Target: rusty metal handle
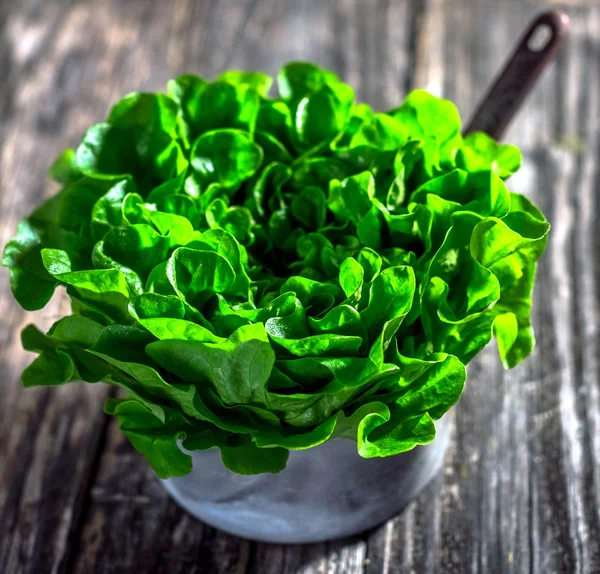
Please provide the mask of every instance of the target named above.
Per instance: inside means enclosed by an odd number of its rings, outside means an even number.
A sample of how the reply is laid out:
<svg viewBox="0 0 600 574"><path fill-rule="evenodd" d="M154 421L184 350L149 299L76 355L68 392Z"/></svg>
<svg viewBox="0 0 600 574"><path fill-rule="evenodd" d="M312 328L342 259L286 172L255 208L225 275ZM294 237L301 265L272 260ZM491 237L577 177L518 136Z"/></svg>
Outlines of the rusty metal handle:
<svg viewBox="0 0 600 574"><path fill-rule="evenodd" d="M569 30L569 18L563 11L557 10L543 13L534 20L518 44L512 56L487 93L464 131L465 135L475 131L484 131L496 139L500 139L503 135L514 116L544 70L551 61ZM541 46L535 45L538 40L543 41ZM543 38L545 32L548 38Z"/></svg>

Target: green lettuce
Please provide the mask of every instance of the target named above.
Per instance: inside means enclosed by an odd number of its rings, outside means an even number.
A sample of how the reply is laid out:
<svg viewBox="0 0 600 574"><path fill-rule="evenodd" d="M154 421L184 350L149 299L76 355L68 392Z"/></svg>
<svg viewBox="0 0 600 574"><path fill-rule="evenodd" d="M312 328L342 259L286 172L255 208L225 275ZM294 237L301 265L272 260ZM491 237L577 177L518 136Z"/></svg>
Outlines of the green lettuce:
<svg viewBox="0 0 600 574"><path fill-rule="evenodd" d="M532 352L534 340L530 317L536 263L544 250L549 226L541 212L526 198L509 191L504 181L521 165L521 152L480 132L462 138L459 114L453 104L422 91L413 91L399 108L381 114L354 102L354 91L332 73L307 63L291 63L283 67L277 79L280 98L269 98L272 79L259 72L227 72L212 82L187 74L168 82L168 94L132 93L116 104L105 122L90 128L77 149L64 152L49 170L62 189L24 219L3 253L15 299L28 311L44 308L59 285L64 287L72 303L72 314L61 318L44 334L30 324L22 333L23 348L39 354L22 376L24 386L59 385L70 381L105 382L121 387L126 397L107 401L106 412L117 417L124 433L161 478L186 474L192 467L188 451L219 448L226 467L242 475L283 470L290 450L309 449L338 436L356 441L361 457L381 457L400 453L434 440L435 422L455 404L464 389L466 364L495 336L503 366L511 369Z"/></svg>

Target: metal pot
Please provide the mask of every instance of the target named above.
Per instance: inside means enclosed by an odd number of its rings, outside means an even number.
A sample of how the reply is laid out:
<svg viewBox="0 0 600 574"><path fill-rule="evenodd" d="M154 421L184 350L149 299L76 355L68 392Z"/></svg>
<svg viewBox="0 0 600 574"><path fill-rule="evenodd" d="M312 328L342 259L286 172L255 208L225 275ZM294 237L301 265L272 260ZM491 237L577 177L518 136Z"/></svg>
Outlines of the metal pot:
<svg viewBox="0 0 600 574"><path fill-rule="evenodd" d="M234 474L224 467L218 450L189 452L193 459L193 470L189 475L162 481L165 487L177 504L202 521L231 534L255 540L278 543L310 543L354 535L377 525L398 513L435 475L441 467L449 439L452 418L447 416L436 423L438 436L431 444L417 447L411 451L387 458L365 459L358 455L355 442L347 439L335 439L314 448L302 451L291 451L286 469L280 473L245 476Z"/></svg>

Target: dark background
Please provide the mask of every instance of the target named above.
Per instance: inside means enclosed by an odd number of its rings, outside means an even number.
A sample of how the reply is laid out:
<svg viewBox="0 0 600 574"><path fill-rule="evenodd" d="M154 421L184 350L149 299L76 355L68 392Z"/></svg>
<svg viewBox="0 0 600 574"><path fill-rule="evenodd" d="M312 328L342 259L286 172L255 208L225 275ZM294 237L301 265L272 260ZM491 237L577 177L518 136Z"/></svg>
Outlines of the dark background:
<svg viewBox="0 0 600 574"><path fill-rule="evenodd" d="M66 388L21 390L18 379L31 357L21 350L18 333L33 317L23 312L11 298L6 269L0 275L0 574L82 573L337 574L503 572L600 573L600 417L599 356L600 205L600 2L569 2L565 8L572 19L572 37L528 101L504 139L523 148L525 165L508 186L536 200L553 223L550 245L540 265L534 317L539 345L531 358L513 371L504 372L492 347L471 364L467 391L455 411L456 425L443 472L402 515L364 536L325 544L290 547L250 543L205 527L173 505L141 456L135 453L101 409L109 389L101 385L70 385ZM260 69L272 73L290 59L312 60L335 71L356 88L359 99L381 109L397 106L410 87L423 87L455 101L466 119L533 14L558 3L517 0L218 0L195 2L191 0L0 0L0 244L7 243L20 219L43 197L56 191L45 179L46 167L63 148L76 145L88 126L103 119L113 101L132 90L163 90L168 79L186 71L210 77L227 68ZM46 327L67 307L58 299L34 319Z"/></svg>

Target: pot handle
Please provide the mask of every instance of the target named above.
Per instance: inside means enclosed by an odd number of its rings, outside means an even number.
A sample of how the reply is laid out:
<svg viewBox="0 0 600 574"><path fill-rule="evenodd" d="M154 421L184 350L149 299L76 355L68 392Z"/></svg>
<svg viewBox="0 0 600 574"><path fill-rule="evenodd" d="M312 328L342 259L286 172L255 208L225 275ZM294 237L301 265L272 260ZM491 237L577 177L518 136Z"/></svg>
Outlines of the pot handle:
<svg viewBox="0 0 600 574"><path fill-rule="evenodd" d="M464 135L477 131L483 131L496 139L501 139L508 126L543 71L552 60L561 43L568 34L569 26L569 17L561 10L547 11L535 18L518 44L513 54L477 108L464 131Z"/></svg>

